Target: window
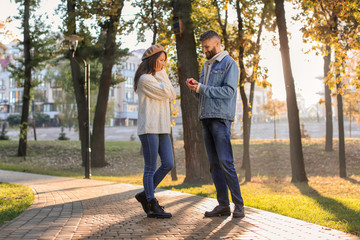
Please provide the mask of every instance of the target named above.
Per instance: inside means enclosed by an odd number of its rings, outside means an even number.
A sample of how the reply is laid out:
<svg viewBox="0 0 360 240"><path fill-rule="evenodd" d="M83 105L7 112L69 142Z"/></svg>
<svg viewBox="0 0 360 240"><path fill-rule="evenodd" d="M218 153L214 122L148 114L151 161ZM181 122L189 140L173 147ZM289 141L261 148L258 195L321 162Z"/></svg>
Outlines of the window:
<svg viewBox="0 0 360 240"><path fill-rule="evenodd" d="M133 85L134 81L132 77L126 77L126 81L125 86L127 88L133 88Z"/></svg>
<svg viewBox="0 0 360 240"><path fill-rule="evenodd" d="M114 97L114 90L111 86L109 93L109 96L112 97Z"/></svg>
<svg viewBox="0 0 360 240"><path fill-rule="evenodd" d="M55 107L53 103L47 103L43 105L43 111L46 112L50 112L55 111Z"/></svg>
<svg viewBox="0 0 360 240"><path fill-rule="evenodd" d="M60 89L54 89L52 90L53 94L53 97L54 99L59 98L63 97L62 96L62 90Z"/></svg>
<svg viewBox="0 0 360 240"><path fill-rule="evenodd" d="M4 90L5 88L5 80L4 79L0 79L0 90Z"/></svg>
<svg viewBox="0 0 360 240"><path fill-rule="evenodd" d="M11 78L10 79L10 88L16 88L17 87L17 83L16 83L15 79Z"/></svg>
<svg viewBox="0 0 360 240"><path fill-rule="evenodd" d="M15 103L19 101L20 101L20 100L22 97L22 92L18 91L11 91L10 94L10 103Z"/></svg>
<svg viewBox="0 0 360 240"><path fill-rule="evenodd" d="M134 100L134 93L130 91L129 90L126 94L126 98L127 102L133 102Z"/></svg>

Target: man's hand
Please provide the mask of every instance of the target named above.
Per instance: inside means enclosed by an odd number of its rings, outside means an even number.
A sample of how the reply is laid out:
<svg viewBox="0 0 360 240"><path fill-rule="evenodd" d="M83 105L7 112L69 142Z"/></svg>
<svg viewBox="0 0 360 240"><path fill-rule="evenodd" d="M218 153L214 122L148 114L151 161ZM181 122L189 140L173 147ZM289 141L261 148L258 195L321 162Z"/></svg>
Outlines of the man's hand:
<svg viewBox="0 0 360 240"><path fill-rule="evenodd" d="M196 91L196 90L198 86L199 82L192 78L187 78L186 83L186 84L189 88L190 90L195 91Z"/></svg>

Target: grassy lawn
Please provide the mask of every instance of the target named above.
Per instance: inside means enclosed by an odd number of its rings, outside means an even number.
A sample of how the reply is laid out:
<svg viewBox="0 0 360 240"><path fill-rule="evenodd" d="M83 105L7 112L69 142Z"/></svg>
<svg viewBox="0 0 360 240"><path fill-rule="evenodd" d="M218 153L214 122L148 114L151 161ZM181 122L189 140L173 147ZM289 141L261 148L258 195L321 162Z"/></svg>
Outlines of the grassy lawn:
<svg viewBox="0 0 360 240"><path fill-rule="evenodd" d="M334 142L334 152L324 152L324 140L320 139L303 140L304 159L309 183L291 184L291 169L289 155L289 140L279 140L275 142L270 140L252 140L250 149L251 155L252 180L249 184L244 182L244 171L240 169L242 154L242 141L238 140L233 141L235 164L240 177L241 189L246 206L262 209L355 234L360 235L360 139L346 139L346 159L348 179L339 179L337 141ZM0 168L5 169L38 173L82 178L85 174L80 162L80 143L72 141L29 141L27 159L16 157L18 141L0 141ZM142 185L143 158L140 154L140 142L106 142L106 159L109 165L99 169L92 168L92 179L137 184ZM168 175L160 187L203 196L216 197L214 185L183 184L185 169L183 142L179 141L175 143L176 164L178 176L178 181L172 181Z"/></svg>
<svg viewBox="0 0 360 240"><path fill-rule="evenodd" d="M17 216L22 212L28 208L34 199L33 193L30 187L21 185L4 183L0 183L0 225L1 225Z"/></svg>

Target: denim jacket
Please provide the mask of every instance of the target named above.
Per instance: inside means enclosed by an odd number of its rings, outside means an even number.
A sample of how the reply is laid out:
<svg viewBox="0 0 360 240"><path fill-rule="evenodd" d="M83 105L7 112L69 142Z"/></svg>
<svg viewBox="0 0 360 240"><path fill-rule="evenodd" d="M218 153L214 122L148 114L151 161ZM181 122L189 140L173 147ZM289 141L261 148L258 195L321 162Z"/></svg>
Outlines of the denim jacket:
<svg viewBox="0 0 360 240"><path fill-rule="evenodd" d="M199 104L199 120L209 118L219 118L233 121L235 115L237 90L239 75L239 69L236 63L226 52L215 59L211 68L207 84L205 81L205 69L210 62L206 60L200 76L200 82L201 84L199 88L200 99Z"/></svg>

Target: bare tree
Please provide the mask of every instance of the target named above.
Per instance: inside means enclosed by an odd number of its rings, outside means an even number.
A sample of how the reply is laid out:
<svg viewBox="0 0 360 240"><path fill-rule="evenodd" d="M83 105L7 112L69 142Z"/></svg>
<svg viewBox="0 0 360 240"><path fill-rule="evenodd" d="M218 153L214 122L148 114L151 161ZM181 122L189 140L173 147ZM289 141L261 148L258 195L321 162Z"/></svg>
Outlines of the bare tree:
<svg viewBox="0 0 360 240"><path fill-rule="evenodd" d="M295 90L294 81L292 73L287 32L285 14L284 4L284 0L275 0L276 8L275 10L280 42L280 48L282 60L285 83L286 88L288 116L289 129L290 143L290 153L292 173L292 182L307 182L308 180L306 175L303 155L301 137L299 116L299 112L296 99L296 95Z"/></svg>

